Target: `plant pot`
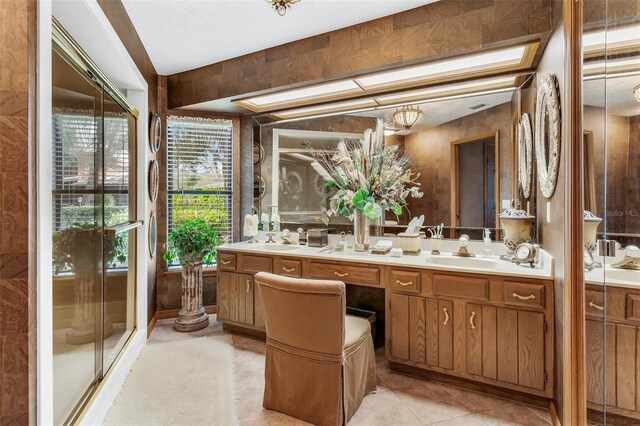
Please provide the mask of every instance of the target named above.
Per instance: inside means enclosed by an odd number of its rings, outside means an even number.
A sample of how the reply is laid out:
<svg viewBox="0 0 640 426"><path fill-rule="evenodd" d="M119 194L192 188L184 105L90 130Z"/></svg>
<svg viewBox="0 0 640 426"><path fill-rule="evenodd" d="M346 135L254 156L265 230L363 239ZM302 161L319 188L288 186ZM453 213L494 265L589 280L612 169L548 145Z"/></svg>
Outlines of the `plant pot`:
<svg viewBox="0 0 640 426"><path fill-rule="evenodd" d="M209 325L209 317L204 308L202 299L203 289L203 266L201 258L192 258L182 262L182 307L174 323L174 327L177 331L184 332L196 331L205 328Z"/></svg>
<svg viewBox="0 0 640 426"><path fill-rule="evenodd" d="M354 229L354 247L355 251L365 252L369 250L370 240L370 223L369 219L365 216L363 212L356 210L355 209L353 221Z"/></svg>

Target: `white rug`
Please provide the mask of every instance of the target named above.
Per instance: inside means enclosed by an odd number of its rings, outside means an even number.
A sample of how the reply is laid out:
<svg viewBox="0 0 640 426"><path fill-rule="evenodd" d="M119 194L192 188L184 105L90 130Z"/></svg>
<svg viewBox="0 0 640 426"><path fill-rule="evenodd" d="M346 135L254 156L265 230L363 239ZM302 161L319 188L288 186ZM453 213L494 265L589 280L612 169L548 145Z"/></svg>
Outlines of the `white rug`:
<svg viewBox="0 0 640 426"><path fill-rule="evenodd" d="M185 425L238 425L235 396L233 348L230 336L222 335L182 339L165 343L152 343L145 346L130 372L121 391L102 424L109 426L126 426L163 425L180 426Z"/></svg>

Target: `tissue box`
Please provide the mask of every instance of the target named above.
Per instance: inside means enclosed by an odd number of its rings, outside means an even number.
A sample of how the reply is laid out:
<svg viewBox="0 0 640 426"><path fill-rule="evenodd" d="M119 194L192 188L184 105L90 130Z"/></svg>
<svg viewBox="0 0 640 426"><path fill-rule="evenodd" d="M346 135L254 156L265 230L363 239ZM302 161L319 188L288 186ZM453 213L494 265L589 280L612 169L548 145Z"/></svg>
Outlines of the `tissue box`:
<svg viewBox="0 0 640 426"><path fill-rule="evenodd" d="M422 239L419 233L398 233L396 241L396 246L401 249L405 252L414 253L418 253L421 249L422 243Z"/></svg>
<svg viewBox="0 0 640 426"><path fill-rule="evenodd" d="M307 247L324 247L328 245L328 229L309 229L307 232Z"/></svg>

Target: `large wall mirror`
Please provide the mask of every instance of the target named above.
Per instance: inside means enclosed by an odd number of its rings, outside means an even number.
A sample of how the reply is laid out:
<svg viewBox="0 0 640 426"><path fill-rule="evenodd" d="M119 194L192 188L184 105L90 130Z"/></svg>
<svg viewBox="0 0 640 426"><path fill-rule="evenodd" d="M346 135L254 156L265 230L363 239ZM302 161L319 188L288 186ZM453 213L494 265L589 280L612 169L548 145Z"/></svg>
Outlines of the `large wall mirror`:
<svg viewBox="0 0 640 426"><path fill-rule="evenodd" d="M517 138L523 111L532 116L532 109L522 107L522 91L533 84L532 75L521 76L517 87L417 104L423 114L423 119L407 130L394 121L395 107L371 109L364 111L284 122L269 122L261 116L260 143L266 155L260 167L266 188L261 205L277 205L283 226L290 229L316 227L324 223L337 232L350 230L349 218L333 217L328 221L324 214L330 193L322 177L311 166L314 156L320 153L330 153L341 139L360 139L366 129L374 128L376 119L381 118L385 121L386 144L399 144L401 150L410 156L424 196L418 199L410 198L409 210L398 217L387 211L384 227L385 234L393 234L403 231L413 216L425 215L425 227L444 223L447 237L455 238L464 233L480 240L483 228L492 228L492 236L498 235L499 217L502 206L517 198L523 207L535 215L536 181L531 163L519 161L521 149L531 160L531 147ZM530 182L527 194L519 184L519 174Z"/></svg>

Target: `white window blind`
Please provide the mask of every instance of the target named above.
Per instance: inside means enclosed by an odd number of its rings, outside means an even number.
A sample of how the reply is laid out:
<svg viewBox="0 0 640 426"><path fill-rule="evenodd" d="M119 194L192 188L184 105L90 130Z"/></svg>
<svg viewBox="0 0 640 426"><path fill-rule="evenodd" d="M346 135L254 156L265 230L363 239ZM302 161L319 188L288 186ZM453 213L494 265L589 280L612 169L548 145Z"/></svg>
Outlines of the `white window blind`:
<svg viewBox="0 0 640 426"><path fill-rule="evenodd" d="M168 233L172 231L173 227L186 220L203 219L218 230L220 236L231 242L232 210L232 122L228 120L220 120L170 116L167 120L168 176Z"/></svg>

